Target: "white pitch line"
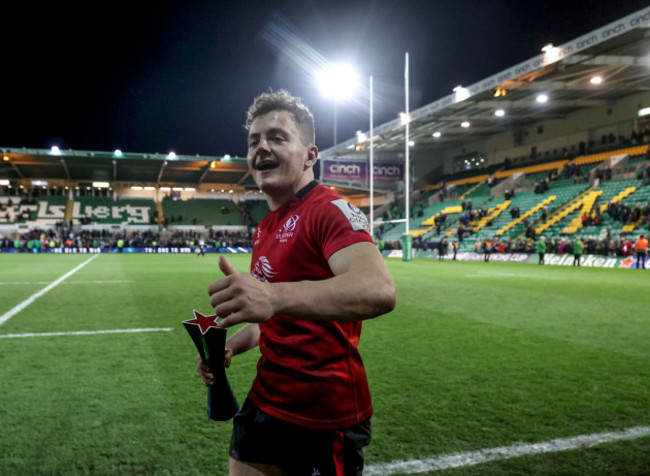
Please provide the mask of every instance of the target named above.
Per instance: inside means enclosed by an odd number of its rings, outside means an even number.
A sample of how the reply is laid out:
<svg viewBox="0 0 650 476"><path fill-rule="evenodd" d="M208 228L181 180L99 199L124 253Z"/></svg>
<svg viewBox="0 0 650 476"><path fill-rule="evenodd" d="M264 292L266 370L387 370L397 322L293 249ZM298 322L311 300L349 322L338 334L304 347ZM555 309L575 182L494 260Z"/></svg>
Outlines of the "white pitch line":
<svg viewBox="0 0 650 476"><path fill-rule="evenodd" d="M94 335L103 334L131 333L154 332L168 332L173 330L173 328L135 328L131 329L100 330L96 331L81 331L59 332L13 334L0 335L0 338L16 338L39 337L64 336Z"/></svg>
<svg viewBox="0 0 650 476"><path fill-rule="evenodd" d="M100 255L97 254L82 263L41 290L28 298L24 301L5 313L0 318L0 326L2 325L15 315L31 304L37 299L55 287L67 278L75 273Z"/></svg>
<svg viewBox="0 0 650 476"><path fill-rule="evenodd" d="M650 436L650 426L639 426L616 432L609 432L557 439L538 443L519 443L509 446L467 452L446 454L421 460L397 461L386 463L381 463L367 466L364 471L365 476L388 476L398 474L414 474L460 467L471 466L491 461L502 460L528 455L533 455L554 452L558 452L590 447L623 440L630 440Z"/></svg>
<svg viewBox="0 0 650 476"><path fill-rule="evenodd" d="M93 281L67 281L63 284L123 284L132 283L135 281L129 280L95 280ZM0 285L23 285L46 284L50 283L47 281L32 281L30 282L0 282Z"/></svg>

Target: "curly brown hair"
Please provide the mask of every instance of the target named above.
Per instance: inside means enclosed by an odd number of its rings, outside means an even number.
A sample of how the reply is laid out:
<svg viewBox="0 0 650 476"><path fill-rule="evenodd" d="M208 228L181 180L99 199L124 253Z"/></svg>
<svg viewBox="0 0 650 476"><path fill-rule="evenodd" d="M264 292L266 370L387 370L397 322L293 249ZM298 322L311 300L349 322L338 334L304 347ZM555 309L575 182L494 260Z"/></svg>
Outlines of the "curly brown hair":
<svg viewBox="0 0 650 476"><path fill-rule="evenodd" d="M248 131L254 119L273 111L281 110L290 112L293 116L296 127L300 130L304 144L315 144L315 135L314 118L307 106L303 104L301 98L294 96L286 90L280 89L281 90L263 93L256 97L253 103L248 109L244 128Z"/></svg>

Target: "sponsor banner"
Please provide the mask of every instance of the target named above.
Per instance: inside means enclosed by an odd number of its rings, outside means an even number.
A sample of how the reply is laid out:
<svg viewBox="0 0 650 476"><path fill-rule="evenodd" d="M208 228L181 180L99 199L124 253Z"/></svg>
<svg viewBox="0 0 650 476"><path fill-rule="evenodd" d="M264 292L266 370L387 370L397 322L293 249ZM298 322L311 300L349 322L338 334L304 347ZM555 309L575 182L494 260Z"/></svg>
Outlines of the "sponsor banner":
<svg viewBox="0 0 650 476"><path fill-rule="evenodd" d="M382 181L404 181L404 165L400 163L383 163L381 164L374 164L373 168L374 172L374 178L375 182Z"/></svg>
<svg viewBox="0 0 650 476"><path fill-rule="evenodd" d="M138 253L161 254L189 254L197 252L196 247L186 246L188 247L148 247L142 248L124 247L121 253ZM109 253L120 253L119 248L81 248L72 247L68 248L54 248L43 250L24 251L23 253L38 253L61 254L86 254ZM252 253L252 248L242 247L222 247L218 248L212 247L207 247L203 250L207 253ZM0 253L19 253L18 249L12 248L0 248Z"/></svg>
<svg viewBox="0 0 650 476"><path fill-rule="evenodd" d="M359 181L367 182L369 178L369 164L365 161L341 160L323 160L323 180ZM398 182L404 180L404 164L395 162L383 162L373 164L373 175L375 182Z"/></svg>
<svg viewBox="0 0 650 476"><path fill-rule="evenodd" d="M335 160L323 160L323 180L363 181L367 180L368 171L366 163L361 161Z"/></svg>
<svg viewBox="0 0 650 476"><path fill-rule="evenodd" d="M580 267L620 269L637 269L637 256L617 257L597 255L582 255L580 262ZM490 262L510 262L538 264L539 256L537 253L490 253ZM574 255L570 254L559 255L547 253L545 256L545 265L558 266L573 266L574 259ZM464 252L459 252L456 256L456 261L484 261L484 253ZM414 257L419 258L438 259L438 253L434 251L426 251L414 250ZM385 250L382 256L392 258L402 258L402 250ZM442 258L445 260L453 260L453 253L448 253ZM645 263L645 269L650 269L650 256Z"/></svg>

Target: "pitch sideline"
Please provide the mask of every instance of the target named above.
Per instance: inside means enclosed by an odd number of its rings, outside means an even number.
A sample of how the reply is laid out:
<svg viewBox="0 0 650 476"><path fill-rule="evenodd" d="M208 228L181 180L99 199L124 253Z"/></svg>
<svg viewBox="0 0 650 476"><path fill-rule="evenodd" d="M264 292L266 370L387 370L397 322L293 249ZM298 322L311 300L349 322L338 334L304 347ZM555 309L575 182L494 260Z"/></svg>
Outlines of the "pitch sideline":
<svg viewBox="0 0 650 476"><path fill-rule="evenodd" d="M31 304L37 299L45 294L82 268L100 255L96 254L56 280L41 290L31 296L24 301L5 313L0 318L0 326Z"/></svg>
<svg viewBox="0 0 650 476"><path fill-rule="evenodd" d="M432 471L471 466L491 461L504 460L522 456L558 452L591 447L623 440L631 440L650 436L650 426L638 426L619 431L575 436L575 437L562 438L536 443L517 443L510 446L487 449L469 452L463 452L447 454L420 460L396 461L388 463L380 463L367 466L364 472L367 476L388 476L398 474L416 474Z"/></svg>
<svg viewBox="0 0 650 476"><path fill-rule="evenodd" d="M34 333L10 334L0 335L0 339L5 338L17 338L40 337L65 336L95 335L104 334L138 333L149 332L169 332L174 330L173 328L169 328L143 328L121 329L107 330L85 331L55 332Z"/></svg>

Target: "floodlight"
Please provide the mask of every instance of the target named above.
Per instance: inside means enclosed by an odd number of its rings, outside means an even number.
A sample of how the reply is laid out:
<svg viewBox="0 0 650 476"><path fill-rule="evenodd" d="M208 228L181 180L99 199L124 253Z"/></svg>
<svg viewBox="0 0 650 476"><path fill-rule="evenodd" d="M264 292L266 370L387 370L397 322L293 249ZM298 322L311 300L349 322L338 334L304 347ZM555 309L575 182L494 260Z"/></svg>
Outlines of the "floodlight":
<svg viewBox="0 0 650 476"><path fill-rule="evenodd" d="M441 136L441 132L439 131L437 131L432 134L434 138L440 138Z"/></svg>
<svg viewBox="0 0 650 476"><path fill-rule="evenodd" d="M598 85L602 83L603 79L601 76L595 76L590 79L590 83L596 85Z"/></svg>
<svg viewBox="0 0 650 476"><path fill-rule="evenodd" d="M366 141L367 139L367 135L360 130L359 129L356 133L358 143L362 143Z"/></svg>
<svg viewBox="0 0 650 476"><path fill-rule="evenodd" d="M326 98L338 100L349 98L353 95L357 87L357 77L356 72L352 66L348 64L331 65L317 74L316 78L322 93Z"/></svg>
<svg viewBox="0 0 650 476"><path fill-rule="evenodd" d="M0 186L6 186L10 185L10 183L8 179L0 179Z"/></svg>
<svg viewBox="0 0 650 476"><path fill-rule="evenodd" d="M468 90L462 86L458 86L453 89L453 91L455 94L455 103L460 102L468 98L469 98L470 94Z"/></svg>
<svg viewBox="0 0 650 476"><path fill-rule="evenodd" d="M102 182L96 181L92 183L92 186L95 188L108 188L110 184L108 183L110 182Z"/></svg>
<svg viewBox="0 0 650 476"><path fill-rule="evenodd" d="M116 149L113 154L116 157L122 157L123 155L122 151L120 149Z"/></svg>
<svg viewBox="0 0 650 476"><path fill-rule="evenodd" d="M541 94L537 96L536 101L541 104L548 102L549 97L545 94Z"/></svg>
<svg viewBox="0 0 650 476"><path fill-rule="evenodd" d="M170 153L169 151L168 158L171 159L172 159L172 160L176 158L176 153L172 151Z"/></svg>
<svg viewBox="0 0 650 476"><path fill-rule="evenodd" d="M495 111L495 115L498 117L502 117L505 116L505 110L501 109L499 109Z"/></svg>
<svg viewBox="0 0 650 476"><path fill-rule="evenodd" d="M52 146L51 149L51 153L54 155L60 155L60 150L58 146Z"/></svg>
<svg viewBox="0 0 650 476"><path fill-rule="evenodd" d="M470 127L470 123L469 121L465 121L461 123L461 127L465 128L469 128Z"/></svg>

